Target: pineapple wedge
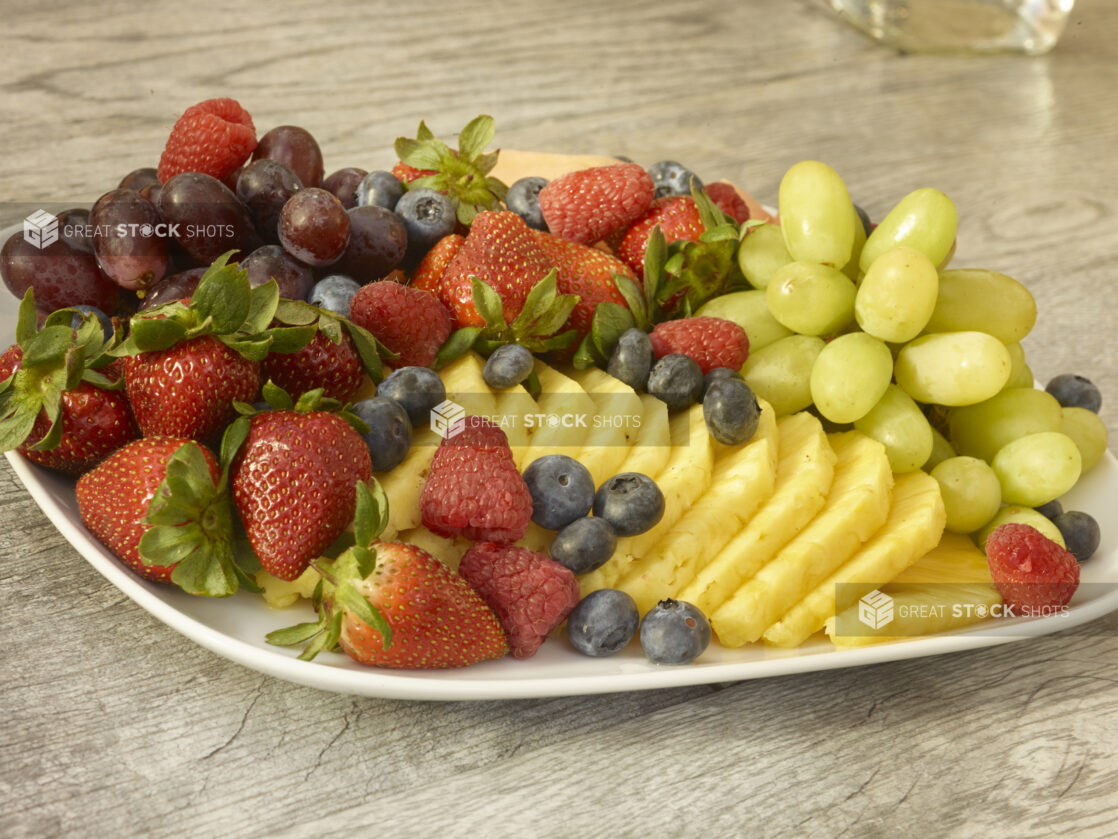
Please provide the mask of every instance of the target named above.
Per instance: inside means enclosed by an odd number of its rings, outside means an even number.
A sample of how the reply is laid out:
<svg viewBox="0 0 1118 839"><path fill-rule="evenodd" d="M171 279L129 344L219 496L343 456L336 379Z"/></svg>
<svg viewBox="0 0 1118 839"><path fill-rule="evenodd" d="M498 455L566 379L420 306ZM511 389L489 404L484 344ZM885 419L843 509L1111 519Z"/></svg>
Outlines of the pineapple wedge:
<svg viewBox="0 0 1118 839"><path fill-rule="evenodd" d="M856 603L858 599L890 580L937 545L944 530L945 511L938 483L926 473L917 470L897 477L889 516L885 523L855 555L793 607L784 617L764 632L762 640L775 646L789 648L797 646L823 627L828 618Z"/></svg>
<svg viewBox="0 0 1118 839"><path fill-rule="evenodd" d="M538 415L527 418L527 423L531 429L531 446L524 458L524 468L541 457L553 454L563 454L578 460L589 431L589 422L583 427L572 425L565 427L561 420L551 424L544 417L569 418L592 418L596 412L594 401L577 382L544 363L538 360L535 369L540 384L541 394L538 400Z"/></svg>
<svg viewBox="0 0 1118 839"><path fill-rule="evenodd" d="M893 618L878 631L870 630L858 617L859 604L855 603L827 621L825 629L833 644L839 647L854 647L959 629L986 620L1002 602L990 575L986 557L967 536L944 532L938 545L880 590L892 599Z"/></svg>
<svg viewBox="0 0 1118 839"><path fill-rule="evenodd" d="M596 487L621 470L620 466L625 460L639 430L632 419L641 417L642 402L632 388L600 369L592 367L585 370L573 372L572 377L595 402L596 411L591 420L591 427L579 459L589 469Z"/></svg>
<svg viewBox="0 0 1118 839"><path fill-rule="evenodd" d="M522 471L524 462L530 451L532 429L526 424L524 414L528 411L535 411L538 407L532 397L521 384L495 394L497 414L506 419L500 427L505 431L517 468Z"/></svg>
<svg viewBox="0 0 1118 839"><path fill-rule="evenodd" d="M690 581L706 559L717 553L771 495L775 485L778 437L775 415L768 403L763 403L757 431L747 444L724 448L715 464L711 485L683 515L678 522L641 556L616 586L633 596L642 615L662 599L674 596L683 585Z"/></svg>
<svg viewBox="0 0 1118 839"><path fill-rule="evenodd" d="M829 435L829 441L836 454L834 479L824 507L812 521L805 527L711 616L712 628L724 646L735 647L758 640L764 631L843 563L885 522L890 507L893 476L883 445L857 431Z"/></svg>
<svg viewBox="0 0 1118 839"><path fill-rule="evenodd" d="M834 474L835 455L818 420L805 412L780 418L777 423L779 442L779 458L773 494L742 529L677 593L677 598L693 603L709 616L823 508Z"/></svg>
<svg viewBox="0 0 1118 839"><path fill-rule="evenodd" d="M610 587L627 574L634 562L648 552L675 524L691 504L705 492L710 485L713 471L713 454L712 439L707 430L701 404L696 404L686 411L681 411L669 420L672 448L670 459L660 475L655 478L665 499L665 510L660 522L648 531L636 536L620 538L613 555L601 568L582 577L580 582L583 595L598 588Z"/></svg>
<svg viewBox="0 0 1118 839"><path fill-rule="evenodd" d="M653 396L646 394L640 396L640 411L641 423L626 455L616 472L639 472L657 480L666 465L672 453L672 444L668 413L665 403Z"/></svg>
<svg viewBox="0 0 1118 839"><path fill-rule="evenodd" d="M449 538L442 537L432 532L425 527L421 525L410 530L400 533L396 540L419 547L438 559L453 570L457 570L458 564L461 558L469 548L472 543L463 537Z"/></svg>

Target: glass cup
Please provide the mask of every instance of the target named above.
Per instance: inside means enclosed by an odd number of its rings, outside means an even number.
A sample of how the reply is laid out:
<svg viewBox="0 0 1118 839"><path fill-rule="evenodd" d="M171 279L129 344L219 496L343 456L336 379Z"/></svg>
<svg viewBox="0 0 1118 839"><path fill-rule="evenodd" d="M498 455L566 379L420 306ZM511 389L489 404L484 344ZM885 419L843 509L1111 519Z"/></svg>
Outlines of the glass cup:
<svg viewBox="0 0 1118 839"><path fill-rule="evenodd" d="M1044 54L1054 47L1067 22L1075 0L825 0L841 18L880 42L906 52L1007 53Z"/></svg>

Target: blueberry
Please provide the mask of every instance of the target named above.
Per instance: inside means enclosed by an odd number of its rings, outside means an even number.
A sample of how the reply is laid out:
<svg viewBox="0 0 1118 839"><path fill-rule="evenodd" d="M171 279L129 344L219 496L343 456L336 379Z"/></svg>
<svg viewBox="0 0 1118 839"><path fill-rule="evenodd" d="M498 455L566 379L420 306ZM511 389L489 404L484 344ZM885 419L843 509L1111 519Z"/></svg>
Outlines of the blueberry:
<svg viewBox="0 0 1118 839"><path fill-rule="evenodd" d="M635 327L627 330L620 336L608 362L607 371L613 376L636 390L643 390L647 384L654 357L651 341L647 333Z"/></svg>
<svg viewBox="0 0 1118 839"><path fill-rule="evenodd" d="M617 542L617 536L612 526L605 518L584 517L576 519L558 531L551 545L550 554L551 558L568 568L576 575L588 573L600 567L613 555Z"/></svg>
<svg viewBox="0 0 1118 839"><path fill-rule="evenodd" d="M404 188L400 181L390 172L382 170L377 170L367 174L358 185L356 191L356 206L379 206L389 210L394 210L404 193Z"/></svg>
<svg viewBox="0 0 1118 839"><path fill-rule="evenodd" d="M396 205L395 211L404 222L407 234L408 258L414 260L427 253L438 240L454 231L457 220L454 206L446 196L436 191L425 188L416 188L406 192Z"/></svg>
<svg viewBox="0 0 1118 839"><path fill-rule="evenodd" d="M390 470L404 460L410 446L412 434L412 426L404 409L399 403L388 397L379 395L356 402L350 409L371 427L363 436L369 448L373 472L384 472Z"/></svg>
<svg viewBox="0 0 1118 839"><path fill-rule="evenodd" d="M593 505L595 493L593 479L588 469L570 456L554 454L544 456L532 462L524 472L523 476L533 499L532 521L545 529L558 530L574 521L587 515Z"/></svg>
<svg viewBox="0 0 1118 839"><path fill-rule="evenodd" d="M313 285L306 300L311 304L346 317L350 315L350 309L353 298L360 287L357 281L347 276L339 274L333 274L323 278Z"/></svg>
<svg viewBox="0 0 1118 839"><path fill-rule="evenodd" d="M1101 538L1100 529L1096 520L1089 514L1079 511L1069 511L1058 515L1052 520L1059 530L1064 539L1068 551L1072 553L1078 562L1082 564L1092 557L1098 548Z"/></svg>
<svg viewBox="0 0 1118 839"><path fill-rule="evenodd" d="M1053 520L1064 512L1061 502L1057 499L1052 500L1036 508L1036 510L1047 518Z"/></svg>
<svg viewBox="0 0 1118 839"><path fill-rule="evenodd" d="M724 367L716 367L707 372L704 376L704 395L715 381L723 379L734 379L744 381L740 373L732 368Z"/></svg>
<svg viewBox="0 0 1118 839"><path fill-rule="evenodd" d="M684 601L677 601L669 598L661 601L646 614L640 626L640 642L645 655L653 662L663 664L684 664L693 661L707 648L711 639L711 627L705 615L694 605Z"/></svg>
<svg viewBox="0 0 1118 839"><path fill-rule="evenodd" d="M755 395L749 386L743 380L726 377L714 381L707 390L702 403L705 422L709 432L714 439L726 445L738 445L751 438L757 430L761 410Z"/></svg>
<svg viewBox="0 0 1118 839"><path fill-rule="evenodd" d="M620 536L633 536L646 532L657 524L664 514L665 500L661 490L651 478L641 473L629 472L617 474L603 483L594 497L593 512L595 516L606 519Z"/></svg>
<svg viewBox="0 0 1118 839"><path fill-rule="evenodd" d="M1072 374L1062 374L1055 377L1047 383L1046 390L1064 407L1079 407L1098 413L1101 407L1102 398L1099 389L1091 381L1084 377Z"/></svg>
<svg viewBox="0 0 1118 839"><path fill-rule="evenodd" d="M76 329L80 326L84 319L83 315L94 315L100 323L105 341L110 340L114 333L114 328L111 320L106 313L97 307L83 304L70 307L76 311L71 320L71 329Z"/></svg>
<svg viewBox="0 0 1118 839"><path fill-rule="evenodd" d="M681 195L691 195L692 183L695 188L700 190L704 187L702 181L691 171L678 162L670 160L664 160L653 164L647 170L653 181L654 187L654 198Z"/></svg>
<svg viewBox="0 0 1118 839"><path fill-rule="evenodd" d="M488 358L483 369L483 379L488 386L495 390L505 390L521 383L532 373L535 361L533 354L527 348L517 344L506 344L498 347Z"/></svg>
<svg viewBox="0 0 1118 839"><path fill-rule="evenodd" d="M541 177L525 177L516 181L509 187L506 197L506 205L508 209L520 216L530 228L543 231L548 229L543 217L538 198L540 190L548 184L548 180Z"/></svg>
<svg viewBox="0 0 1118 839"><path fill-rule="evenodd" d="M666 403L669 411L684 410L702 397L704 384L704 378L700 367L694 360L683 354L673 353L664 356L652 367L647 384L647 392Z"/></svg>
<svg viewBox="0 0 1118 839"><path fill-rule="evenodd" d="M874 226L866 210L864 210L861 206L854 204L854 208L859 217L866 235L868 237L871 233Z"/></svg>
<svg viewBox="0 0 1118 839"><path fill-rule="evenodd" d="M605 657L616 653L627 646L636 633L640 621L638 608L633 598L625 592L615 589L598 589L583 597L569 615L567 621L567 631L570 642L579 652L592 657Z"/></svg>
<svg viewBox="0 0 1118 839"><path fill-rule="evenodd" d="M377 395L387 397L396 401L403 407L413 427L418 428L429 422L430 411L437 405L446 400L446 390L441 378L432 370L426 367L406 366L394 371L380 383L377 389Z"/></svg>

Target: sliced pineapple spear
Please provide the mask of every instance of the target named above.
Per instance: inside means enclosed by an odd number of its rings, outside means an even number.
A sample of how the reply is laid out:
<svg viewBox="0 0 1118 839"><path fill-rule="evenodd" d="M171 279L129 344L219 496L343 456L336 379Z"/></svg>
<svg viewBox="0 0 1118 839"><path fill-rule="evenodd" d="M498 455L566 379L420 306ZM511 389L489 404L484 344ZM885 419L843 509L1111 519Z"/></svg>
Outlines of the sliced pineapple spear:
<svg viewBox="0 0 1118 839"><path fill-rule="evenodd" d="M762 402L762 410L757 430L748 444L724 448L715 462L711 485L683 515L670 530L662 535L631 567L629 571L616 585L634 598L642 615L662 599L674 595L685 583L690 581L704 560L722 548L736 532L740 530L772 493L775 485L778 441L777 425L772 407Z"/></svg>
<svg viewBox="0 0 1118 839"><path fill-rule="evenodd" d="M697 606L709 616L814 517L824 504L831 486L834 473L835 455L817 418L805 412L783 417L778 421L779 455L774 490L771 496L742 529L696 573L695 577L680 589L676 596Z"/></svg>
<svg viewBox="0 0 1118 839"><path fill-rule="evenodd" d="M579 458L590 472L596 487L618 472L628 455L629 448L635 440L642 408L641 400L632 388L604 371L593 367L583 371L576 371L571 376L594 401L596 412L590 419L590 429Z"/></svg>
<svg viewBox="0 0 1118 839"><path fill-rule="evenodd" d="M897 477L894 486L892 504L887 521L854 556L811 591L763 634L764 642L786 648L798 646L823 627L827 619L856 603L858 599L886 583L937 545L944 530L945 511L938 483L924 472L917 470Z"/></svg>
<svg viewBox="0 0 1118 839"><path fill-rule="evenodd" d="M706 427L701 404L696 404L686 411L679 411L669 422L672 445L670 458L660 474L653 476L665 498L665 510L660 522L653 528L639 535L619 539L613 556L600 568L582 577L580 581L582 594L601 588L611 587L628 572L633 562L647 553L676 523L691 504L705 492L710 485L713 471L713 453L712 440Z"/></svg>
<svg viewBox="0 0 1118 839"><path fill-rule="evenodd" d="M828 618L825 629L832 642L839 647L854 647L959 629L981 622L991 615L1002 600L992 580L985 555L967 536L944 531L938 545L901 573L880 591L892 599L893 618L878 630L871 630L858 618L859 603L854 603L834 617Z"/></svg>
<svg viewBox="0 0 1118 839"><path fill-rule="evenodd" d="M885 522L890 507L893 476L883 444L856 431L828 436L836 455L834 478L823 509L725 603L711 615L712 628L724 646L735 647L758 640L763 632L806 594L824 580Z"/></svg>
<svg viewBox="0 0 1118 839"><path fill-rule="evenodd" d="M577 417L591 418L597 410L594 401L577 382L541 361L537 361L535 369L540 386L540 395L538 399L538 412L526 420L532 429L530 450L525 455L523 466L527 468L535 460L550 454L562 454L578 459L589 431L589 423L582 425L577 423Z"/></svg>
<svg viewBox="0 0 1118 839"><path fill-rule="evenodd" d="M654 396L643 394L640 398L640 425L626 457L619 466L618 473L631 472L638 472L657 479L670 459L672 452L672 440L668 412L665 403Z"/></svg>

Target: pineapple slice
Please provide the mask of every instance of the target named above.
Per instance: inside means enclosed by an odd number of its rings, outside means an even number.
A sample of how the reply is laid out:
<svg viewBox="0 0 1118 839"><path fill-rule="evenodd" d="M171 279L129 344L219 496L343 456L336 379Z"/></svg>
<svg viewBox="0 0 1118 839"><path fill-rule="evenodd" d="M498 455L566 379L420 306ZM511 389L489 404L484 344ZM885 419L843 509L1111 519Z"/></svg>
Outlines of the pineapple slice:
<svg viewBox="0 0 1118 839"><path fill-rule="evenodd" d="M677 598L693 603L709 616L823 508L834 474L835 455L818 420L810 414L804 412L780 418L777 423L779 439L779 458L773 494L742 529L678 592Z"/></svg>
<svg viewBox="0 0 1118 839"><path fill-rule="evenodd" d="M438 559L453 570L457 569L460 560L472 543L463 537L457 537L452 539L439 536L421 525L410 530L400 533L396 540L419 547Z"/></svg>
<svg viewBox="0 0 1118 839"><path fill-rule="evenodd" d="M391 471L375 475L389 499L389 521L381 538L391 540L403 531L414 528L420 524L419 498L440 438L427 426L413 430L412 444L405 459ZM497 399L482 378L483 360L471 351L449 365L440 374L447 392L447 399L463 406L469 415L494 416L497 412Z"/></svg>
<svg viewBox="0 0 1118 839"><path fill-rule="evenodd" d="M773 408L764 402L757 431L748 444L724 448L715 464L711 485L683 515L676 524L636 561L616 586L633 596L642 614L648 611L661 599L675 595L681 587L692 579L703 561L719 551L737 531L741 529L772 493L775 485L778 433Z"/></svg>
<svg viewBox="0 0 1118 839"><path fill-rule="evenodd" d="M525 459L529 454L531 442L531 430L525 421L525 413L536 411L538 407L532 397L521 384L495 394L497 414L506 420L500 426L507 436L517 468L522 471Z"/></svg>
<svg viewBox="0 0 1118 839"><path fill-rule="evenodd" d="M617 473L630 472L639 472L657 480L666 465L672 453L672 445L668 412L664 402L653 396L645 394L640 397L640 413L641 421L626 457L617 469Z"/></svg>
<svg viewBox="0 0 1118 839"><path fill-rule="evenodd" d="M636 536L620 538L613 556L600 568L581 578L582 594L599 588L611 587L629 572L635 561L652 549L675 524L691 504L705 492L710 485L713 471L713 454L712 439L707 430L701 404L696 404L687 410L678 413L669 420L671 440L673 444L670 459L660 475L655 479L665 499L665 510L660 522L648 531Z"/></svg>
<svg viewBox="0 0 1118 839"><path fill-rule="evenodd" d="M883 444L856 431L828 436L836 455L834 479L824 507L812 521L805 527L711 616L712 627L724 646L735 647L758 640L764 631L852 555L886 520L890 506L893 477Z"/></svg>
<svg viewBox="0 0 1118 839"><path fill-rule="evenodd" d="M847 562L820 584L763 634L764 641L775 646L788 648L797 646L823 627L828 618L845 609L876 588L886 583L937 545L944 530L945 511L938 483L924 472L917 470L897 477L889 516L882 528Z"/></svg>
<svg viewBox="0 0 1118 839"><path fill-rule="evenodd" d="M892 599L893 618L878 630L872 630L859 619L859 604L855 603L827 621L825 629L833 644L839 647L854 647L959 629L978 623L995 613L1002 600L992 580L985 555L967 536L944 531L939 544L879 591Z"/></svg>
<svg viewBox="0 0 1118 839"><path fill-rule="evenodd" d="M642 402L632 388L604 371L592 367L585 370L573 372L572 377L592 398L596 407L595 415L591 419L591 427L579 459L589 469L596 487L620 471L639 430L633 419L641 417Z"/></svg>
<svg viewBox="0 0 1118 839"><path fill-rule="evenodd" d="M590 429L589 421L596 413L595 403L576 381L538 360L535 371L539 380L541 392L538 402L538 414L527 418L527 424L531 429L531 446L524 458L524 468L541 457L553 454L562 454L578 459ZM570 425L565 426L562 421L548 422L546 417L570 418ZM575 424L580 416L585 425Z"/></svg>
<svg viewBox="0 0 1118 839"><path fill-rule="evenodd" d="M266 604L270 607L276 609L288 608L301 599L311 599L315 589L321 577L315 568L310 566L298 577L292 581L286 581L274 576L263 570L257 572L254 576L255 581L262 590L262 596Z"/></svg>

